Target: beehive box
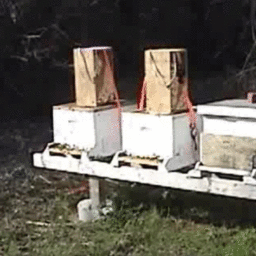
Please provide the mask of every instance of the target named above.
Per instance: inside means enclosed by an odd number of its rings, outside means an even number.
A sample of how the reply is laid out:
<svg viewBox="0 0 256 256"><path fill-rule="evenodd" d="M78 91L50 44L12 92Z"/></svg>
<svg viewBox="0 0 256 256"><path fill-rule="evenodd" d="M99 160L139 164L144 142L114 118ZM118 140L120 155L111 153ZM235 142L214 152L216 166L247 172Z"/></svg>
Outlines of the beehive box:
<svg viewBox="0 0 256 256"><path fill-rule="evenodd" d="M194 142L190 134L189 121L186 113L182 113L173 115L154 115L143 112L135 112L135 106L130 105L124 108L122 115L122 137L123 149L128 155L130 154L134 156L149 157L157 156L161 159L172 159L179 160L170 168L176 169L191 165L197 161L197 160Z"/></svg>
<svg viewBox="0 0 256 256"><path fill-rule="evenodd" d="M146 110L150 113L169 114L184 111L187 109L184 103L183 94L188 88L187 83L188 74L187 59L187 53L186 49L156 49L152 50L145 50L145 77L147 84L147 89Z"/></svg>
<svg viewBox="0 0 256 256"><path fill-rule="evenodd" d="M208 134L202 134L201 138L202 152L202 157L201 162L205 165L213 167L217 167L237 169L250 171L253 167L252 165L253 161L253 157L256 156L256 140L248 137L242 137L222 135Z"/></svg>
<svg viewBox="0 0 256 256"><path fill-rule="evenodd" d="M117 107L110 105L92 108L85 108L77 106L74 102L53 107L53 127L54 143L67 144L72 147L75 147L81 150L89 151L90 156L101 157L111 156L121 149L121 138L120 111Z"/></svg>
<svg viewBox="0 0 256 256"><path fill-rule="evenodd" d="M74 49L74 60L75 82L75 86L76 102L77 106L86 107L96 107L108 103L113 102L115 95L115 86L114 75L113 52L111 47L92 47L90 48L78 48Z"/></svg>
<svg viewBox="0 0 256 256"><path fill-rule="evenodd" d="M200 160L206 166L237 169L248 170L248 171L252 169L253 156L256 155L256 104L253 104L244 99L235 99L231 100L226 100L197 106L197 113L202 116L203 132L201 135Z"/></svg>

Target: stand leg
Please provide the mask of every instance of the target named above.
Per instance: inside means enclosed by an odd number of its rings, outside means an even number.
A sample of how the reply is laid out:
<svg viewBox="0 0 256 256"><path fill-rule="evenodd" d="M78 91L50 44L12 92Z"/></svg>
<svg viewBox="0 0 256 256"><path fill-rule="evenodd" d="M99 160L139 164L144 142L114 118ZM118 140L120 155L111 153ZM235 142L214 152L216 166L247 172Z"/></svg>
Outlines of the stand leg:
<svg viewBox="0 0 256 256"><path fill-rule="evenodd" d="M99 180L97 178L91 177L89 179L89 186L90 190L89 192L90 198L92 201L92 206L94 209L98 209L100 205L100 197Z"/></svg>
<svg viewBox="0 0 256 256"><path fill-rule="evenodd" d="M90 190L89 192L91 203L91 210L93 215L93 219L97 219L99 218L100 200L100 183L98 179L93 177L90 177L89 180L89 186Z"/></svg>
<svg viewBox="0 0 256 256"><path fill-rule="evenodd" d="M106 200L107 188L107 182L104 180L99 179L90 177L89 180L89 184L90 190L89 195L90 193L90 199L91 199L93 203L93 207L97 208L104 204Z"/></svg>

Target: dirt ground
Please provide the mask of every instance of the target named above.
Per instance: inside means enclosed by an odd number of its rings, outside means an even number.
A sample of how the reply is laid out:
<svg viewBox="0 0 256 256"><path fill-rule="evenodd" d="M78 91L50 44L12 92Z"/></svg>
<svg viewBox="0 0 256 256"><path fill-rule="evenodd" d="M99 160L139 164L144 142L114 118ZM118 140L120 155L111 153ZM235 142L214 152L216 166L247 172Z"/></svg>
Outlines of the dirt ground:
<svg viewBox="0 0 256 256"><path fill-rule="evenodd" d="M46 206L42 202L52 204L57 192L63 188L66 193L74 184L78 185L82 181L81 177L77 177L77 182L69 183L69 178L66 173L62 173L44 170L44 171L37 169L32 166L32 153L36 151L42 151L47 143L52 140L51 122L49 118L43 117L39 118L23 119L21 122L16 119L12 119L1 123L0 128L0 135L1 146L0 153L1 168L0 175L0 218L16 218L21 214L25 214L27 219L40 219L41 215L45 211L41 208ZM25 212L16 211L21 204L26 208Z"/></svg>

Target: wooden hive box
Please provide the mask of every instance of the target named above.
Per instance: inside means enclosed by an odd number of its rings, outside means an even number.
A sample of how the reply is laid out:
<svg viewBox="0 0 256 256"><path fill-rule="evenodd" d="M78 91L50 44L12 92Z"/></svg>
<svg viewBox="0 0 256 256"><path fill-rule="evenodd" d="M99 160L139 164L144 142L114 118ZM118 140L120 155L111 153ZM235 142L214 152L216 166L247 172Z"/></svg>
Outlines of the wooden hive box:
<svg viewBox="0 0 256 256"><path fill-rule="evenodd" d="M186 49L156 49L152 50L145 50L145 77L147 85L146 111L150 113L163 114L170 114L172 113L186 111L186 107L184 103L183 97L183 93L187 90L187 79L188 75L187 68L187 53Z"/></svg>
<svg viewBox="0 0 256 256"><path fill-rule="evenodd" d="M203 127L202 128L203 132L200 137L200 160L203 165L211 167L228 168L242 170L251 171L253 166L253 159L256 154L256 104L251 103L245 99L231 99L229 100L223 100L197 106L197 112L202 118ZM254 162L254 169L256 166Z"/></svg>
<svg viewBox="0 0 256 256"><path fill-rule="evenodd" d="M93 47L91 48L78 48L74 49L74 60L75 80L75 84L76 102L77 106L86 107L96 107L105 104L113 102L114 99L115 85L113 73L114 66L113 63L113 52L111 47Z"/></svg>
<svg viewBox="0 0 256 256"><path fill-rule="evenodd" d="M225 168L230 168L234 169L251 171L253 167L253 157L256 156L256 139L247 137L241 137L224 135L206 134L202 133L201 136L201 161L205 166Z"/></svg>

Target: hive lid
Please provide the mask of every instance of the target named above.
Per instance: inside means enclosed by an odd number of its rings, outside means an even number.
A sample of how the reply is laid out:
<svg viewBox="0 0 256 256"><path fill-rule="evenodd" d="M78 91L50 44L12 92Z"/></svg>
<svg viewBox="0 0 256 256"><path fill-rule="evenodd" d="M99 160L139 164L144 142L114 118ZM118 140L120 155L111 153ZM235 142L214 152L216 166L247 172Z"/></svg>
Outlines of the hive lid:
<svg viewBox="0 0 256 256"><path fill-rule="evenodd" d="M105 50L108 51L112 51L112 47L108 46L96 46L94 47L90 47L78 48L74 48L74 51L101 51Z"/></svg>
<svg viewBox="0 0 256 256"><path fill-rule="evenodd" d="M144 51L147 52L157 52L155 53L161 52L165 52L163 51L168 52L185 52L186 50L186 48L162 48L160 49L148 49Z"/></svg>
<svg viewBox="0 0 256 256"><path fill-rule="evenodd" d="M256 104L249 103L247 99L230 99L232 100L228 100L218 101L202 105L198 105L197 108L197 113L200 115L222 116L223 116L243 118L256 118Z"/></svg>

